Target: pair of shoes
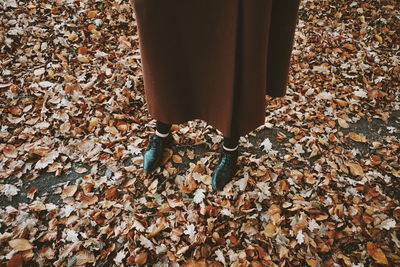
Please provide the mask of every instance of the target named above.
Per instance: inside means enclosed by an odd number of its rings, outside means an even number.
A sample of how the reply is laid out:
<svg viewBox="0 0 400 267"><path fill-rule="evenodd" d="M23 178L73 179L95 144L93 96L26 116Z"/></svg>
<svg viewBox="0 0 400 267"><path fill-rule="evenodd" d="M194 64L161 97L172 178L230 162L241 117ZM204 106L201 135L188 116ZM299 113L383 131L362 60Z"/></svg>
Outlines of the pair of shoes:
<svg viewBox="0 0 400 267"><path fill-rule="evenodd" d="M230 181L233 177L238 169L238 167L236 164L238 156L238 148L234 151L227 151L222 148L221 151L219 161L212 174L212 188L217 191L223 189L226 184L230 182Z"/></svg>
<svg viewBox="0 0 400 267"><path fill-rule="evenodd" d="M166 147L171 146L173 137L172 139L171 133L166 137L161 137L155 134L153 134L150 138L150 140L148 146L145 151L143 157L143 168L145 173L149 173L153 171L158 167L160 166L163 156Z"/></svg>

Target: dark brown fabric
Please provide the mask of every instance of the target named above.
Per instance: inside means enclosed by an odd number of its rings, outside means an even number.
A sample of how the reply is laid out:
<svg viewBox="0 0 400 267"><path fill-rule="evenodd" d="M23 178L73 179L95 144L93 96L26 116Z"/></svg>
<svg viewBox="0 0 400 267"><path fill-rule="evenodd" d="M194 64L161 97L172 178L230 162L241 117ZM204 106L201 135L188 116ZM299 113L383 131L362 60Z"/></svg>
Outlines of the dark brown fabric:
<svg viewBox="0 0 400 267"><path fill-rule="evenodd" d="M275 97L285 96L286 92L289 66L298 14L299 0L131 0L138 28L139 42L146 99L150 115L155 119L168 123L181 123L195 119L202 119L220 131L225 136L244 135L265 123L265 94Z"/></svg>

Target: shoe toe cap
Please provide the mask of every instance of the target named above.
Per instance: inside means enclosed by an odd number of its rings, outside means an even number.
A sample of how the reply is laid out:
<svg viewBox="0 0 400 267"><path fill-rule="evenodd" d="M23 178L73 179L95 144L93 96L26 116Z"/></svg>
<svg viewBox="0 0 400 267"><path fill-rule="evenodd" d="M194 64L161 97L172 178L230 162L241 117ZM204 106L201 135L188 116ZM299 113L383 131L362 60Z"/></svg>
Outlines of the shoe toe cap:
<svg viewBox="0 0 400 267"><path fill-rule="evenodd" d="M144 154L143 161L143 167L145 171L146 172L150 172L155 169L157 165L159 160L158 159L155 151L153 150L149 150Z"/></svg>

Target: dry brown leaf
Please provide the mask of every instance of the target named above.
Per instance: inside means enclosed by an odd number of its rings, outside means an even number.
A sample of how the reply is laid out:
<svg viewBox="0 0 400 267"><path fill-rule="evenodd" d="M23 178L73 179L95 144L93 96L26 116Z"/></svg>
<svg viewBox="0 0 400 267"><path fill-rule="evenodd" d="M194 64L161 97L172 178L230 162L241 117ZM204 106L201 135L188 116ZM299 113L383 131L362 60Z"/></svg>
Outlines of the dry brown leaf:
<svg viewBox="0 0 400 267"><path fill-rule="evenodd" d="M95 195L91 196L82 196L80 200L83 203L87 205L92 205L98 202L98 197Z"/></svg>
<svg viewBox="0 0 400 267"><path fill-rule="evenodd" d="M173 155L172 157L172 161L175 163L182 163L182 158L178 155Z"/></svg>
<svg viewBox="0 0 400 267"><path fill-rule="evenodd" d="M311 267L317 267L318 265L318 264L317 260L313 259L306 259L307 264Z"/></svg>
<svg viewBox="0 0 400 267"><path fill-rule="evenodd" d="M87 250L81 250L75 255L76 261L76 265L82 265L90 262L94 262L95 261L95 257L92 253Z"/></svg>
<svg viewBox="0 0 400 267"><path fill-rule="evenodd" d="M199 260L197 261L193 259L189 259L181 266L184 267L204 267L209 266L211 265L207 265L204 259Z"/></svg>
<svg viewBox="0 0 400 267"><path fill-rule="evenodd" d="M107 188L105 191L105 198L111 200L116 199L118 195L118 190L116 186L114 186Z"/></svg>
<svg viewBox="0 0 400 267"><path fill-rule="evenodd" d="M96 10L92 10L88 12L87 15L88 18L95 18L97 15L97 11Z"/></svg>
<svg viewBox="0 0 400 267"><path fill-rule="evenodd" d="M166 148L164 152L163 157L161 162L161 166L162 166L171 158L173 154L173 150L169 148Z"/></svg>
<svg viewBox="0 0 400 267"><path fill-rule="evenodd" d="M347 124L346 120L339 118L338 119L338 124L339 124L341 128L348 128L350 127L348 123Z"/></svg>
<svg viewBox="0 0 400 267"><path fill-rule="evenodd" d="M278 225L280 223L281 219L281 214L280 216L281 211L280 207L278 205L274 204L272 204L268 210L268 215L270 216L273 223L273 224Z"/></svg>
<svg viewBox="0 0 400 267"><path fill-rule="evenodd" d="M6 157L11 158L17 158L18 154L18 151L15 146L11 144L7 144L3 149L3 153Z"/></svg>
<svg viewBox="0 0 400 267"><path fill-rule="evenodd" d="M349 132L349 136L353 141L360 142L367 142L366 136L362 133Z"/></svg>
<svg viewBox="0 0 400 267"><path fill-rule="evenodd" d="M162 230L166 229L169 225L166 217L163 216L158 218L155 224L155 227L152 228L152 230L147 237L147 238L151 238L159 234Z"/></svg>
<svg viewBox="0 0 400 267"><path fill-rule="evenodd" d="M39 211L46 210L45 204L42 201L36 200L34 201L33 202L29 204L29 208L34 211Z"/></svg>
<svg viewBox="0 0 400 267"><path fill-rule="evenodd" d="M23 267L24 260L21 254L22 253L16 253L16 255L15 253L7 263L7 267Z"/></svg>
<svg viewBox="0 0 400 267"><path fill-rule="evenodd" d="M39 254L44 257L48 259L53 259L55 255L54 252L54 250L50 247L44 247L40 249Z"/></svg>
<svg viewBox="0 0 400 267"><path fill-rule="evenodd" d="M279 257L280 259L284 258L288 258L289 249L281 245L279 248Z"/></svg>
<svg viewBox="0 0 400 267"><path fill-rule="evenodd" d="M66 187L65 187L62 192L61 196L62 198L71 197L76 193L78 186L76 185L71 185Z"/></svg>
<svg viewBox="0 0 400 267"><path fill-rule="evenodd" d="M75 168L75 172L79 174L82 174L88 171L87 168L81 167L80 167L76 169Z"/></svg>
<svg viewBox="0 0 400 267"><path fill-rule="evenodd" d="M146 263L147 262L148 254L147 252L143 252L135 256L135 258L134 262L137 264L141 265Z"/></svg>
<svg viewBox="0 0 400 267"><path fill-rule="evenodd" d="M377 263L382 264L388 264L388 261L384 253L375 243L371 242L367 242L367 251L368 253Z"/></svg>
<svg viewBox="0 0 400 267"><path fill-rule="evenodd" d="M65 92L70 94L72 93L79 88L79 84L77 83L72 83L74 84L67 83L64 88L64 90Z"/></svg>
<svg viewBox="0 0 400 267"><path fill-rule="evenodd" d="M362 167L357 163L355 162L348 162L347 165L350 169L351 174L355 176L357 175L359 176L363 176L364 174Z"/></svg>
<svg viewBox="0 0 400 267"><path fill-rule="evenodd" d="M94 24L89 24L87 28L89 31L93 33L94 32L97 30L97 26Z"/></svg>
<svg viewBox="0 0 400 267"><path fill-rule="evenodd" d="M35 198L34 197L34 195L37 191L37 187L33 186L31 186L27 193L27 197L31 199Z"/></svg>
<svg viewBox="0 0 400 267"><path fill-rule="evenodd" d="M340 99L334 99L334 100L339 106L344 107L348 105L348 102Z"/></svg>
<svg viewBox="0 0 400 267"><path fill-rule="evenodd" d="M68 40L70 41L74 41L78 39L78 35L75 33L71 33L70 35L69 33Z"/></svg>
<svg viewBox="0 0 400 267"><path fill-rule="evenodd" d="M346 43L342 46L345 48L352 51L356 50L356 46L354 44L350 43Z"/></svg>
<svg viewBox="0 0 400 267"><path fill-rule="evenodd" d="M9 241L8 243L12 249L19 251L24 251L29 250L33 248L32 244L27 240L23 238L17 238L19 239L14 239Z"/></svg>
<svg viewBox="0 0 400 267"><path fill-rule="evenodd" d="M173 208L180 207L184 206L183 202L179 200L175 199L170 199L168 198L167 200L170 207Z"/></svg>
<svg viewBox="0 0 400 267"><path fill-rule="evenodd" d="M88 53L88 49L85 47L82 46L78 48L77 51L78 53L83 55Z"/></svg>
<svg viewBox="0 0 400 267"><path fill-rule="evenodd" d="M264 232L263 232L266 237L270 237L270 238L275 236L276 232L276 228L277 228L273 223L269 222L269 223L265 225Z"/></svg>

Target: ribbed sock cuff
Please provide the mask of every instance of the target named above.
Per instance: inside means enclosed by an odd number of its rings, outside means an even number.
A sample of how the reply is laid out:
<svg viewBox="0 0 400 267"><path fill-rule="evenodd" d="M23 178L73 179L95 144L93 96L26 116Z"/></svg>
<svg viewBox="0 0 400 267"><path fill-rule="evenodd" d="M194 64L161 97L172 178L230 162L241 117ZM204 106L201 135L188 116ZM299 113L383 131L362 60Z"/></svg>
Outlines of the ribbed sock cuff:
<svg viewBox="0 0 400 267"><path fill-rule="evenodd" d="M223 149L230 152L234 151L238 149L238 145L234 148L228 148L224 146L226 145L223 145Z"/></svg>
<svg viewBox="0 0 400 267"><path fill-rule="evenodd" d="M170 133L169 132L165 134L158 132L158 130L156 130L156 135L157 135L164 138L167 137Z"/></svg>

